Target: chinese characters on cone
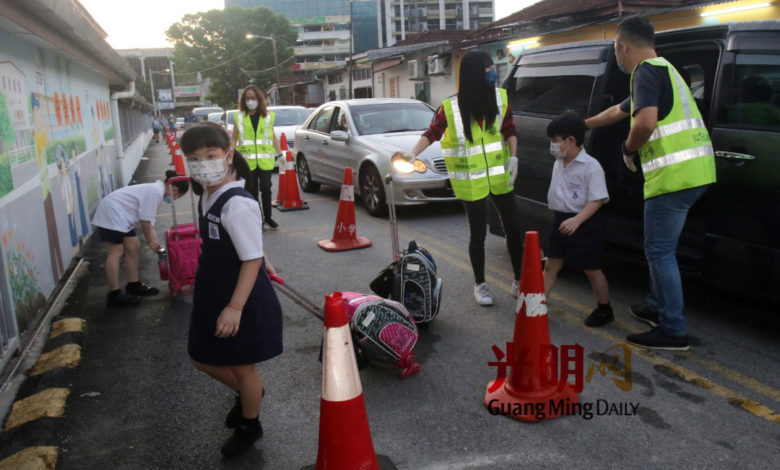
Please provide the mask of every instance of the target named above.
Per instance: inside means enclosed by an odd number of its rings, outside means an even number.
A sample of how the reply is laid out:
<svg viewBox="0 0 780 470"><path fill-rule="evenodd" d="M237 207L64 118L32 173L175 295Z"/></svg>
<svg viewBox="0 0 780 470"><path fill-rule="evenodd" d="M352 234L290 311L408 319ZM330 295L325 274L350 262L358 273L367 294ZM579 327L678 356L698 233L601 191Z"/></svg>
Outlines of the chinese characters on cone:
<svg viewBox="0 0 780 470"><path fill-rule="evenodd" d="M346 168L341 192L339 206L332 240L321 240L317 243L321 248L327 251L342 251L368 247L373 244L369 239L357 235L356 230L354 199L353 174L351 168Z"/></svg>

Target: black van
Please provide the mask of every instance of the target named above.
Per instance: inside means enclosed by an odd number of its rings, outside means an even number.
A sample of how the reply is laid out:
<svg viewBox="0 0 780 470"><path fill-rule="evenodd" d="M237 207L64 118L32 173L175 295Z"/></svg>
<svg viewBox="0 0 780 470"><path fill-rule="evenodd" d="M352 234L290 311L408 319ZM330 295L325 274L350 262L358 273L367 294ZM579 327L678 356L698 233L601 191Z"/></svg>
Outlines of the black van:
<svg viewBox="0 0 780 470"><path fill-rule="evenodd" d="M717 182L691 210L677 250L682 273L701 276L707 283L740 294L748 294L759 301L780 306L780 47L780 21L762 21L693 28L657 33L656 51L671 62L688 81L709 130L716 153ZM529 50L519 55L505 82L517 129L519 169L515 188L523 229L541 231L541 241L546 241L550 215L546 199L553 163L545 130L550 120L564 111L571 110L583 117L590 117L623 100L629 95L629 76L619 71L614 57L613 42L609 40L572 43ZM614 125L589 131L585 145L587 152L599 160L606 173L610 202L603 208L608 214L607 253L642 260L642 241L643 181L641 172L631 173L625 168L620 153L620 143L627 136L629 123L627 119Z"/></svg>

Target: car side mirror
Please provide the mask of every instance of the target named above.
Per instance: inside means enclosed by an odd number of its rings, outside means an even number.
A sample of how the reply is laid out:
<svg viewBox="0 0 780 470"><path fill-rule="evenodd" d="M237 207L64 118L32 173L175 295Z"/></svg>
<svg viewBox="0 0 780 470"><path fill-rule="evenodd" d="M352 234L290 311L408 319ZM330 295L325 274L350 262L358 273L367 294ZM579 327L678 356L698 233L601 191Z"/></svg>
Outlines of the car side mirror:
<svg viewBox="0 0 780 470"><path fill-rule="evenodd" d="M349 138L349 134L347 132L339 130L333 130L330 135L332 139L333 140L339 142L347 142Z"/></svg>

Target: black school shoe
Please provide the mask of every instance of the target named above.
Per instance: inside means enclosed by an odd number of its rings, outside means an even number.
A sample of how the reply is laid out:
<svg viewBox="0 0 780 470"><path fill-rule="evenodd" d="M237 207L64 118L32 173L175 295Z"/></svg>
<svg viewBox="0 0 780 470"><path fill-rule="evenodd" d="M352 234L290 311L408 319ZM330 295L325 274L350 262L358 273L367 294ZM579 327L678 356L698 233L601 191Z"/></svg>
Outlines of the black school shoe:
<svg viewBox="0 0 780 470"><path fill-rule="evenodd" d="M632 304L629 309L630 313L634 317L638 320L648 324L654 328L659 326L659 313L653 310L649 307L647 303L642 303L640 304Z"/></svg>
<svg viewBox="0 0 780 470"><path fill-rule="evenodd" d="M129 294L140 296L150 296L160 294L158 289L145 284L141 282L135 282L133 283L127 283L125 291Z"/></svg>
<svg viewBox="0 0 780 470"><path fill-rule="evenodd" d="M227 458L236 456L246 451L259 439L263 436L263 430L259 418L251 419L242 418L241 422L236 428L233 433L221 447L222 454Z"/></svg>
<svg viewBox="0 0 780 470"><path fill-rule="evenodd" d="M239 426L244 418L243 419L242 405L240 395L236 393L235 403L227 415L224 423L227 428L233 429ZM265 392L263 387L261 396L264 398Z"/></svg>
<svg viewBox="0 0 780 470"><path fill-rule="evenodd" d="M678 351L686 351L690 349L688 336L678 337L668 335L661 327L656 327L647 332L628 335L627 340L629 344L651 349L658 349Z"/></svg>
<svg viewBox="0 0 780 470"><path fill-rule="evenodd" d="M614 320L614 315L611 306L607 306L605 307L598 307L586 318L584 322L586 326L591 327L599 327L604 325Z"/></svg>
<svg viewBox="0 0 780 470"><path fill-rule="evenodd" d="M274 221L271 217L268 217L264 219L264 223L268 225L270 228L275 229L278 227L278 223Z"/></svg>
<svg viewBox="0 0 780 470"><path fill-rule="evenodd" d="M126 307L135 306L139 304L141 300L139 296L134 295L130 295L118 289L114 291L110 291L107 295L107 305L110 307Z"/></svg>

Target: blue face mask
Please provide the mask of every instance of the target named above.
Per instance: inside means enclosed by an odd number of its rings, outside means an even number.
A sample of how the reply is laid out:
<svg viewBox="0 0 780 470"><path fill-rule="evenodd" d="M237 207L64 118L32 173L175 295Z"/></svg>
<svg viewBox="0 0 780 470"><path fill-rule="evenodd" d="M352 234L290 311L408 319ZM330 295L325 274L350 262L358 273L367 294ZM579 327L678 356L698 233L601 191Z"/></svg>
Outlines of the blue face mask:
<svg viewBox="0 0 780 470"><path fill-rule="evenodd" d="M169 204L172 204L172 199L170 197L166 196L164 196L163 199L163 201Z"/></svg>
<svg viewBox="0 0 780 470"><path fill-rule="evenodd" d="M487 81L489 85L495 85L495 84L497 80L497 71L494 69L490 69L492 70L487 71L485 75L486 81Z"/></svg>

